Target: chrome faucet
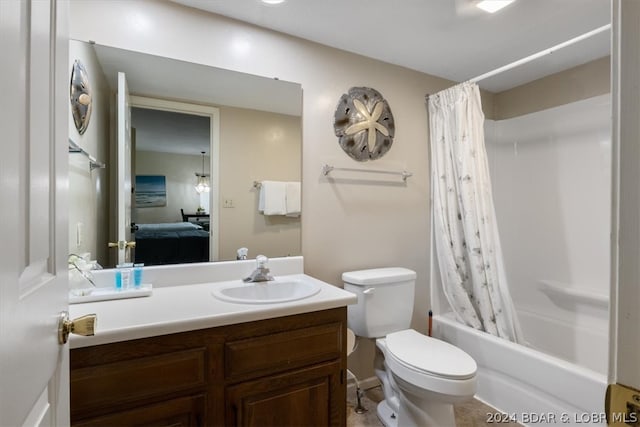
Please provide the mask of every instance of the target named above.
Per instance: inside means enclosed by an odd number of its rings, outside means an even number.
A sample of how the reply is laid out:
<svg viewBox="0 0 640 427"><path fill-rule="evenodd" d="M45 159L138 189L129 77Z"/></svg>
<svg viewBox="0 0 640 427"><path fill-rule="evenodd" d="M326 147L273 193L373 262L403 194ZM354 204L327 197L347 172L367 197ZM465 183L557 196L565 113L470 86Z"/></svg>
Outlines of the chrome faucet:
<svg viewBox="0 0 640 427"><path fill-rule="evenodd" d="M270 274L270 270L267 266L268 260L267 256L261 255L256 256L257 268L247 277L242 280L245 282L262 282L274 280L274 277Z"/></svg>
<svg viewBox="0 0 640 427"><path fill-rule="evenodd" d="M248 250L246 247L242 247L237 250L237 260L247 260Z"/></svg>

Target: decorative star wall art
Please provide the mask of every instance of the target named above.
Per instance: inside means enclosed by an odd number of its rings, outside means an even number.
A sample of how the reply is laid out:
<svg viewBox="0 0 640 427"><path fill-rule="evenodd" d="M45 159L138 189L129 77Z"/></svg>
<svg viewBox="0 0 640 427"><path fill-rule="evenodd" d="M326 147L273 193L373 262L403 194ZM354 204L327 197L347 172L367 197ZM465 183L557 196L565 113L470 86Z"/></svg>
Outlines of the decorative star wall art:
<svg viewBox="0 0 640 427"><path fill-rule="evenodd" d="M335 112L334 121L334 132L339 139L339 143L343 150L353 159L359 161L375 160L385 155L391 147L395 131L394 119L389 105L379 92L374 89L365 87L351 87L347 93L342 95Z"/></svg>
<svg viewBox="0 0 640 427"><path fill-rule="evenodd" d="M88 74L86 69L80 60L76 60L72 69L70 87L70 100L72 108L72 114L76 128L81 135L85 132L88 126L91 115L92 107L92 97Z"/></svg>

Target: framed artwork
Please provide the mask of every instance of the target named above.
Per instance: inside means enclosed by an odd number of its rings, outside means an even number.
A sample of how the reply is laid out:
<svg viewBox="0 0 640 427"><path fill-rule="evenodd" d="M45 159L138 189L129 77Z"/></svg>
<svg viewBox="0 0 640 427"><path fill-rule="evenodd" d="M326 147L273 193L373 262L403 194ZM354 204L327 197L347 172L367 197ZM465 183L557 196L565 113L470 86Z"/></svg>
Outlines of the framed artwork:
<svg viewBox="0 0 640 427"><path fill-rule="evenodd" d="M135 197L136 207L138 208L161 207L166 206L166 177L161 175L136 175L135 184Z"/></svg>

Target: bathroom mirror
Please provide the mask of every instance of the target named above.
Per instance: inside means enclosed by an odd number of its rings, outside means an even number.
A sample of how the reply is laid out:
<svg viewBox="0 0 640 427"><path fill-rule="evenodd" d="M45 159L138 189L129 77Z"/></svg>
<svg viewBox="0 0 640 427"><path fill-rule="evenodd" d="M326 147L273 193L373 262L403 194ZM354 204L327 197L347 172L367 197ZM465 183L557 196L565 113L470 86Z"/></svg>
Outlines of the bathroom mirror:
<svg viewBox="0 0 640 427"><path fill-rule="evenodd" d="M201 238L209 233L209 250L204 251L202 242L192 232L177 244L201 251L187 256L154 252L151 264L235 260L238 247L247 247L249 259L261 254L271 257L297 255L301 253L300 217L266 216L258 211L260 184L264 180L294 182L301 181L301 120L302 90L299 84L262 77L131 51L72 40L70 44L70 67L77 58L84 63L92 80L94 118L82 136L76 130L70 113L69 139L99 161L106 164L106 168L90 168L86 157L69 152L69 249L71 253L87 254L105 267L113 267L116 263L113 249L108 249L109 242L116 242L116 208L118 189L113 178L117 168L116 101L119 71L126 76L131 106L132 150L128 158L131 163L131 222L132 240L140 236L137 250L158 249L165 242L155 234L144 249L142 229L159 228L172 240L175 225L187 223L195 229ZM196 186L203 176L211 188L209 192L197 192ZM149 182L162 185L153 188L153 201L149 203Z"/></svg>

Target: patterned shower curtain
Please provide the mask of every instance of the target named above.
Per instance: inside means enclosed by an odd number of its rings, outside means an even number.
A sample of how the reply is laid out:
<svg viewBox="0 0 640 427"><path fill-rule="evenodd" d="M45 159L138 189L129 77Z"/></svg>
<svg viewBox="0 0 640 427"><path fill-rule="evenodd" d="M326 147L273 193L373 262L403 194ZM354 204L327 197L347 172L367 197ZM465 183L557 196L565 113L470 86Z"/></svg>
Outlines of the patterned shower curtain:
<svg viewBox="0 0 640 427"><path fill-rule="evenodd" d="M512 300L507 285L492 196L487 156L484 143L484 118L478 84L473 83L463 83L428 97L428 102L432 164L433 230L441 279L446 296L459 321L474 328L517 342L523 341Z"/></svg>

